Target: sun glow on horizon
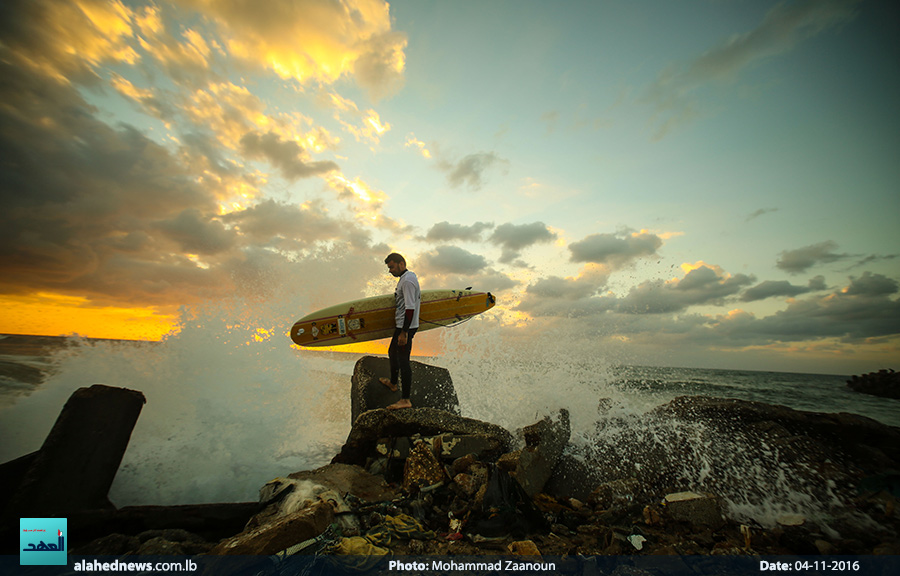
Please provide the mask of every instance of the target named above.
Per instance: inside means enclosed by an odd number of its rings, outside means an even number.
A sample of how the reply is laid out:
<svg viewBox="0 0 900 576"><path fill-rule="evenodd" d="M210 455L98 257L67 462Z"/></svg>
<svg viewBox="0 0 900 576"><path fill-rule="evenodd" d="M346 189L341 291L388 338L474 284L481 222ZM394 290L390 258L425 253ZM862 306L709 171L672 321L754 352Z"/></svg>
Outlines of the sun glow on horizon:
<svg viewBox="0 0 900 576"><path fill-rule="evenodd" d="M149 307L133 307L101 306L90 303L87 298L54 293L41 292L27 295L8 295L0 298L0 305L6 310L0 324L0 333L59 336L77 334L84 337L129 340L158 341L176 329L178 316L174 307L171 311Z"/></svg>

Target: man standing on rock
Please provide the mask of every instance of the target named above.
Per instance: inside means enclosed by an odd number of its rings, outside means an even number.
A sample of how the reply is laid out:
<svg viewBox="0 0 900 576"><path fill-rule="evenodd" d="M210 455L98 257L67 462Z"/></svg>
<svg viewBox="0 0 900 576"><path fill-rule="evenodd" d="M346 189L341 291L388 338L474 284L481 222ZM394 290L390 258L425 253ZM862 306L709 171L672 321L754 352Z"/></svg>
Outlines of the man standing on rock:
<svg viewBox="0 0 900 576"><path fill-rule="evenodd" d="M389 272L399 280L394 294L396 307L395 317L396 327L388 350L390 365L390 379L380 378L381 383L393 391L397 391L398 375L401 383L401 399L386 408L393 410L413 407L410 400L412 374L410 362L410 356L413 338L418 328L421 297L421 293L417 277L412 271L408 270L404 257L397 253L390 253L385 260Z"/></svg>

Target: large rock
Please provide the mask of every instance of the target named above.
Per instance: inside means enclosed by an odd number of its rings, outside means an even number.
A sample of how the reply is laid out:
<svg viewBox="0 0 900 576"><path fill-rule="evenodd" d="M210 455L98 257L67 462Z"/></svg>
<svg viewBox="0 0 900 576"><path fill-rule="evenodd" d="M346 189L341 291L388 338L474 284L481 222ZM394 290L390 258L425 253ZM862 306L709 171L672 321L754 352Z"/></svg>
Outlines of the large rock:
<svg viewBox="0 0 900 576"><path fill-rule="evenodd" d="M854 375L847 382L848 386L855 391L867 394L896 399L900 399L900 374L892 370L883 370L866 374L860 376Z"/></svg>
<svg viewBox="0 0 900 576"><path fill-rule="evenodd" d="M39 454L35 451L0 465L0 512L6 509L22 482L23 479Z"/></svg>
<svg viewBox="0 0 900 576"><path fill-rule="evenodd" d="M669 446L661 470L696 459L698 447L703 447L710 472L702 485L676 485L670 478L668 484L677 488L710 490L727 498L739 495L743 498L765 499L769 490L759 478L765 474L784 489L802 492L818 503L840 501L849 503L867 478L900 468L900 429L885 425L866 417L845 413L820 413L801 411L781 406L749 401L696 396L678 398L654 411L651 415L693 423L701 431L686 442L672 442ZM662 475L655 483L662 484L668 480ZM730 469L745 471L737 473L722 473ZM750 483L746 480L747 475L758 478Z"/></svg>
<svg viewBox="0 0 900 576"><path fill-rule="evenodd" d="M486 435L495 439L507 451L512 444L513 435L500 426L460 416L452 413L428 407L397 410L378 409L362 413L355 421L346 441L339 454L334 457L332 463L354 464L365 467L368 458L377 455L377 446L379 439L386 438L410 437L418 434L424 436L434 436L445 433L465 435L472 434Z"/></svg>
<svg viewBox="0 0 900 576"><path fill-rule="evenodd" d="M681 490L707 490L729 497L765 499L767 490L763 477L773 480L778 470L783 470L782 487L800 491L823 503L833 500L835 490L841 491L840 500L849 501L871 481L900 468L900 429L858 415L807 412L759 402L685 395L642 415L640 427L630 420L611 417L598 423L595 445L587 447L568 446L544 489L549 494L562 499L573 497L583 500L597 485L627 478L637 478L645 493L658 495ZM707 469L700 486L695 470Z"/></svg>
<svg viewBox="0 0 900 576"><path fill-rule="evenodd" d="M699 494L692 492L681 492L666 495L664 502L665 515L672 520L690 523L695 526L704 526L714 529L719 529L727 522L723 514L721 502L716 496L708 494Z"/></svg>
<svg viewBox="0 0 900 576"><path fill-rule="evenodd" d="M523 433L526 445L519 453L515 469L511 474L518 482L529 497L533 497L543 490L544 486L549 479L570 437L569 412L562 408L553 419L548 416L538 422L523 429Z"/></svg>
<svg viewBox="0 0 900 576"><path fill-rule="evenodd" d="M392 392L378 380L383 377L390 378L389 360L383 357L365 356L357 360L351 380L351 422L355 422L358 416L367 411L388 406L400 399L401 391ZM449 371L443 368L411 361L413 383L411 389L410 399L414 407L428 407L456 414L460 413L458 400Z"/></svg>
<svg viewBox="0 0 900 576"><path fill-rule="evenodd" d="M10 502L7 513L12 516L33 517L65 515L82 510L112 508L107 495L128 444L134 426L145 402L143 394L137 391L100 385L77 389L66 403L38 453L32 459L29 467Z"/></svg>
<svg viewBox="0 0 900 576"><path fill-rule="evenodd" d="M700 420L724 432L747 432L779 441L779 445L786 446L803 438L811 439L827 458L838 456L845 462L858 467L866 472L878 472L887 467L897 467L900 463L900 428L886 425L867 417L848 413L821 413L796 410L784 406L741 400L716 398L701 396L684 396L656 409L655 414L675 416L682 419Z"/></svg>

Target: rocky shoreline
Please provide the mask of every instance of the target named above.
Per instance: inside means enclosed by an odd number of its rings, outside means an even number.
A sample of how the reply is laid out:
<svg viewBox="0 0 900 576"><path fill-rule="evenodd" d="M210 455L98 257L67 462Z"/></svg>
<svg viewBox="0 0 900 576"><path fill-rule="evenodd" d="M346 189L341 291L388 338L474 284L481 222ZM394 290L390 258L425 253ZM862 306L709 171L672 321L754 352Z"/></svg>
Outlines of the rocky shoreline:
<svg viewBox="0 0 900 576"><path fill-rule="evenodd" d="M330 464L315 470L292 473L262 486L259 502L200 506L115 508L104 498L112 479L108 473L96 482L85 481L76 507L69 494L50 494L47 460L55 449L50 437L40 452L0 466L0 478L9 490L4 515L43 511L33 508L36 489L44 501L56 503L55 514L69 517L71 555L243 555L283 557L317 554L368 557L517 555L548 557L628 555L900 555L900 472L900 430L857 415L804 412L756 402L702 397L680 397L645 415L646 428L618 425L614 412L599 421L589 450L572 442L568 413L561 409L516 432L460 415L449 372L416 363L415 409L396 411L382 409L396 398L376 380L387 370L386 359L366 356L357 363L351 383L353 426L343 447ZM125 398L133 413L119 427L110 467L115 472L135 420L136 392L93 391L90 396ZM770 519L754 518L747 508L786 490L798 500Z"/></svg>
<svg viewBox="0 0 900 576"><path fill-rule="evenodd" d="M900 374L891 369L883 369L881 370L861 375L854 375L847 382L848 386L855 391L871 395L896 399L900 399Z"/></svg>

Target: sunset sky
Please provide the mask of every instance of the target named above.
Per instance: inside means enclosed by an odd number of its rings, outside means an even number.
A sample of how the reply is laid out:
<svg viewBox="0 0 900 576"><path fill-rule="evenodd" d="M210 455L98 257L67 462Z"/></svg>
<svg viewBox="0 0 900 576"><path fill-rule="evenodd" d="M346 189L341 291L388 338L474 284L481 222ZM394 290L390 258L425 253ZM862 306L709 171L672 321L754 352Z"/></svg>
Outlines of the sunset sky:
<svg viewBox="0 0 900 576"><path fill-rule="evenodd" d="M891 0L748 1L445 2L353 0L182 0L172 1L6 0L0 4L0 195L0 301L0 332L157 340L202 307L240 300L260 303L259 335L282 338L295 319L330 304L393 290L382 259L391 251L402 252L426 289L476 287L499 296L493 319L510 342L549 333L601 350L616 349L629 361L686 366L845 373L900 367L900 84L898 10Z"/></svg>

